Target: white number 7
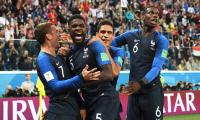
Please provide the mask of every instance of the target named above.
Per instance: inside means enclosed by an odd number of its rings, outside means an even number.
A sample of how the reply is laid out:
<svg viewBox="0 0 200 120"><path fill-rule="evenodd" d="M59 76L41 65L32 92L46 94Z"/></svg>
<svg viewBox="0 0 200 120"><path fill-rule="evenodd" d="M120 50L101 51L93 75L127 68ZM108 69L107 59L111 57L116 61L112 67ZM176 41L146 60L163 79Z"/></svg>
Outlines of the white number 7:
<svg viewBox="0 0 200 120"><path fill-rule="evenodd" d="M60 68L62 73L62 77L64 78L64 74L63 67L61 66L57 67Z"/></svg>

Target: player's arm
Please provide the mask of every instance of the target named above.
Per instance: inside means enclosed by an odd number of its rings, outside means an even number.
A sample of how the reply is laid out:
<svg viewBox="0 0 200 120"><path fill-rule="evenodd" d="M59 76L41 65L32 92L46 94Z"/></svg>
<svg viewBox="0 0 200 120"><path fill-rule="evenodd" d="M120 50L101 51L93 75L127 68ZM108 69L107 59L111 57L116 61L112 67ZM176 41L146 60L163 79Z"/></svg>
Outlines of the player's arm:
<svg viewBox="0 0 200 120"><path fill-rule="evenodd" d="M79 86L83 83L84 79L83 76L83 72L80 74L69 79L63 80L59 80L55 69L53 65L50 60L51 59L45 58L41 59L38 59L37 62L37 67L39 70L41 74L43 79L45 79L49 87L56 92L61 92L74 88L81 87ZM86 67L85 69L87 69Z"/></svg>
<svg viewBox="0 0 200 120"><path fill-rule="evenodd" d="M110 49L114 50L112 51L116 53L114 55L111 59L111 61L113 72L113 77L117 77L119 74L123 63L124 57L124 50L121 48L116 48L112 46L110 46Z"/></svg>
<svg viewBox="0 0 200 120"><path fill-rule="evenodd" d="M109 58L107 52L106 54L106 49L103 44L99 41L96 41L91 44L91 48L96 57L96 58L98 64L101 68L100 72L101 70L100 80L112 81L111 80L113 79L112 70L111 62Z"/></svg>
<svg viewBox="0 0 200 120"><path fill-rule="evenodd" d="M155 56L153 62L152 67L148 73L147 73L143 79L144 80L148 83L149 83L155 79L158 75L161 70L163 65L167 59L168 49L169 44L169 40L165 37L163 35L159 35L158 38L158 44L156 50Z"/></svg>
<svg viewBox="0 0 200 120"><path fill-rule="evenodd" d="M153 62L152 67L142 79L136 82L137 81L133 81L129 82L128 90L129 94L129 95L137 91L142 87L143 87L147 84L154 80L158 75L161 70L164 63L167 59L168 47L169 43L168 39L163 36L158 36L158 42L155 55Z"/></svg>
<svg viewBox="0 0 200 120"><path fill-rule="evenodd" d="M111 43L111 46L118 47L122 46L123 45L127 44L128 39L129 40L132 40L136 38L136 34L140 31L137 29L135 30L129 31L122 34L121 35L114 38Z"/></svg>
<svg viewBox="0 0 200 120"><path fill-rule="evenodd" d="M121 69L121 68L120 64L119 63L118 65L119 61L117 61L122 59L118 58L118 56L115 56L112 58L110 53L108 49L103 42L104 41L102 41L97 37L93 37L93 39L91 39L88 43L88 45L90 45L94 42L96 41L100 41L104 46L107 54L110 60L112 68L112 71L113 77L117 77ZM118 52L117 50L116 52L117 47L115 50L115 52L119 53ZM112 45L110 48L114 48Z"/></svg>
<svg viewBox="0 0 200 120"><path fill-rule="evenodd" d="M110 60L112 68L112 71L113 77L117 77L119 72L118 72L120 68L119 67L114 61L110 54L110 53L106 47L105 46L106 52Z"/></svg>
<svg viewBox="0 0 200 120"><path fill-rule="evenodd" d="M126 38L127 37L125 37L127 33L125 33L121 35L114 38L111 43L111 46L118 47L119 47L126 44L127 43Z"/></svg>

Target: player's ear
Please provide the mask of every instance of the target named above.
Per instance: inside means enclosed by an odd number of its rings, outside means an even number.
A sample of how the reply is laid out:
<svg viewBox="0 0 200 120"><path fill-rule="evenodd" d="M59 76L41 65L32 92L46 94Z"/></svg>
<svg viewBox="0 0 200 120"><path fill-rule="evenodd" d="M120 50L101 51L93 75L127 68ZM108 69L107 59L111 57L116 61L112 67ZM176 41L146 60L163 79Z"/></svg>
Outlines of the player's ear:
<svg viewBox="0 0 200 120"><path fill-rule="evenodd" d="M52 35L48 33L45 35L46 39L51 39L52 37Z"/></svg>
<svg viewBox="0 0 200 120"><path fill-rule="evenodd" d="M98 31L97 33L96 31L96 37L99 37L100 36Z"/></svg>

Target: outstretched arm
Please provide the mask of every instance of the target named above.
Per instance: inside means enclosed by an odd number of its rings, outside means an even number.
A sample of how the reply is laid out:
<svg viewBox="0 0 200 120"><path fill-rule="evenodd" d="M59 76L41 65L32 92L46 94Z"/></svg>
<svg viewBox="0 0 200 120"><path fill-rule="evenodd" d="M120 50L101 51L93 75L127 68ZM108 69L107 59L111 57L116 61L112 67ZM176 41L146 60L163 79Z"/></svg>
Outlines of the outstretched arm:
<svg viewBox="0 0 200 120"><path fill-rule="evenodd" d="M81 86L84 80L99 80L100 71L95 72L96 70L96 68L89 71L88 70L87 71L88 67L87 65L83 70L82 73L69 79L61 80L59 80L55 69L49 58L45 58L45 57L37 60L37 67L38 73L41 78L40 79L47 82L48 87L49 87L56 92L63 92L70 89L77 88Z"/></svg>

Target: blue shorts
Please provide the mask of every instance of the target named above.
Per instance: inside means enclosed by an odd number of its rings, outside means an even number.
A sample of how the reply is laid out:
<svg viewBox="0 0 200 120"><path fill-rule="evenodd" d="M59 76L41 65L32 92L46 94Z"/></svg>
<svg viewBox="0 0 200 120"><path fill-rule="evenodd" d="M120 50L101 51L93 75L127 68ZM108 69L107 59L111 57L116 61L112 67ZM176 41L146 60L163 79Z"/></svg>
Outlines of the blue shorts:
<svg viewBox="0 0 200 120"><path fill-rule="evenodd" d="M143 94L133 94L129 96L128 101L127 116L127 120L162 120L163 118L163 109L164 99L164 95L162 87L162 85L151 90L147 93Z"/></svg>
<svg viewBox="0 0 200 120"><path fill-rule="evenodd" d="M119 104L120 104L118 95L116 91L112 91L114 92L102 93L99 95L98 99L94 99L97 100L91 104L89 105L91 106L86 106L87 112L86 120L115 120L116 117L119 111Z"/></svg>
<svg viewBox="0 0 200 120"><path fill-rule="evenodd" d="M71 115L61 114L50 112L48 112L47 115L47 120L82 120L80 115Z"/></svg>

